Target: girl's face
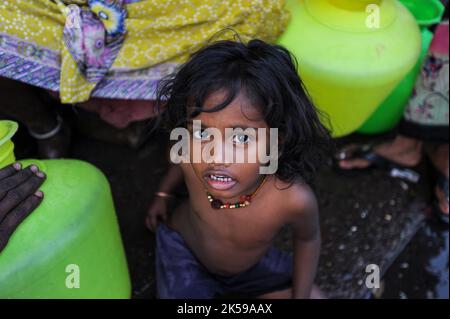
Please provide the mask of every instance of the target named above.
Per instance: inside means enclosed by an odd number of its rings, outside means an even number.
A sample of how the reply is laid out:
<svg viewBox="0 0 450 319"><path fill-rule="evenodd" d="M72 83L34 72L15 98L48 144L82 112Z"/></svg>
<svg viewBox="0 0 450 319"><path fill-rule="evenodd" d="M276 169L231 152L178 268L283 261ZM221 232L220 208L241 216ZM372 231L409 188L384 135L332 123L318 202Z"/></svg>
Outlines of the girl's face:
<svg viewBox="0 0 450 319"><path fill-rule="evenodd" d="M257 106L252 104L241 92L233 102L220 111L209 113L203 112L192 120L201 120L201 129L196 129L191 122L187 124L192 137L191 150L191 164L196 175L206 188L214 197L231 202L237 202L240 196L251 194L261 183L264 176L259 174L260 162L258 152L265 152L258 147L258 128L266 129L267 148L269 143L268 133L269 129ZM212 108L224 101L225 93L219 91L210 95L206 100L203 107L207 110ZM192 157L195 150L193 145L196 141L201 146L201 150L206 156L201 156L201 163L195 163ZM204 129L214 128L221 132L222 145L215 143L212 135ZM235 154L231 162L225 160L225 152L231 152ZM251 129L243 133L226 131L226 129ZM236 163L236 158L243 158L244 162ZM256 160L252 160L250 154L256 154Z"/></svg>

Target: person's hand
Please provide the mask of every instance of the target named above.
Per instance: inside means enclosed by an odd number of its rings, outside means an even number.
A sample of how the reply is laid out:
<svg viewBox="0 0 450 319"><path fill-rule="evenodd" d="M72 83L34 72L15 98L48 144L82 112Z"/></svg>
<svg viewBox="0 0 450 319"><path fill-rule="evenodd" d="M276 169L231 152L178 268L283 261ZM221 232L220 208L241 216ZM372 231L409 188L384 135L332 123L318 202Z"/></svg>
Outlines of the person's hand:
<svg viewBox="0 0 450 319"><path fill-rule="evenodd" d="M146 223L147 228L153 232L155 232L157 225L160 221L166 222L167 220L168 207L170 198L166 197L164 198L156 196L154 200L147 212Z"/></svg>
<svg viewBox="0 0 450 319"><path fill-rule="evenodd" d="M0 253L5 247L14 231L27 216L39 206L43 199L43 194L39 189L45 179L45 174L39 171L38 167L33 165L23 169L20 163L16 163L0 170Z"/></svg>

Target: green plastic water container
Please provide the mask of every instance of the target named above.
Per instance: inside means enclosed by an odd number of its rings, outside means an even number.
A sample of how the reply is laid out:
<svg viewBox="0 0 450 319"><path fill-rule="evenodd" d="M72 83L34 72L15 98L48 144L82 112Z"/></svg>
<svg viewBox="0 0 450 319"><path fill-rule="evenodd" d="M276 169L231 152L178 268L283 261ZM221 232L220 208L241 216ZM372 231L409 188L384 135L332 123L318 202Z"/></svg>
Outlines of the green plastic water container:
<svg viewBox="0 0 450 319"><path fill-rule="evenodd" d="M87 163L75 160L26 160L20 162L27 166L32 163L38 165L42 171L46 173L47 179L41 189L45 194L44 201L14 232L8 244L0 254L0 298L131 298L131 287L128 269L109 185L105 177L98 169ZM17 129L17 124L10 121L0 121L0 168L10 164L14 161L12 137Z"/></svg>
<svg viewBox="0 0 450 319"><path fill-rule="evenodd" d="M414 16L421 29L422 41L422 49L420 57L414 68L408 74L389 96L376 110L364 124L358 130L359 133L368 134L378 134L386 132L394 128L399 122L403 116L404 109L412 93L419 73L433 38L433 33L426 28L434 24L439 23L444 12L445 8L439 0L400 0L401 3L407 7Z"/></svg>
<svg viewBox="0 0 450 319"><path fill-rule="evenodd" d="M290 50L299 60L299 72L314 102L319 108L329 115L335 137L343 136L354 132L360 128L413 67L417 62L421 49L421 37L420 30L414 18L408 10L396 0L292 0L287 2L292 16L290 23L278 42Z"/></svg>

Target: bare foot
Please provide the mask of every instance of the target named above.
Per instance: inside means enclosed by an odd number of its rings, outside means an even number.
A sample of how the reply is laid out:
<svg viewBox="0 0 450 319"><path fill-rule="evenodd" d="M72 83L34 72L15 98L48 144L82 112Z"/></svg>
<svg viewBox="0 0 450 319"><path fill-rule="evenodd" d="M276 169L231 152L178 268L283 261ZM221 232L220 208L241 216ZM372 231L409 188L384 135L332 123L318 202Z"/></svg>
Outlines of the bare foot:
<svg viewBox="0 0 450 319"><path fill-rule="evenodd" d="M441 145L436 145L427 147L427 153L434 167L443 175L449 179L449 144L443 144ZM439 185L435 185L435 194L439 204L439 208L441 212L448 215L449 213L449 204L448 193L445 193L443 189Z"/></svg>
<svg viewBox="0 0 450 319"><path fill-rule="evenodd" d="M449 145L447 144L440 144L442 145L438 145L430 146L426 147L426 150L432 163L442 174L448 178L449 176Z"/></svg>
<svg viewBox="0 0 450 319"><path fill-rule="evenodd" d="M449 211L448 194L445 194L443 190L440 187L436 186L435 189L436 198L437 198L439 203L439 207L440 211L444 214L449 215Z"/></svg>
<svg viewBox="0 0 450 319"><path fill-rule="evenodd" d="M373 149L375 153L393 162L403 166L412 167L416 166L421 161L422 155L422 142L418 140L399 135L392 141L384 143L377 146ZM369 161L361 158L352 158L352 154L358 146L356 145L351 145L342 151L339 157L344 159L339 160L339 166L343 169L361 169L368 168L371 164Z"/></svg>

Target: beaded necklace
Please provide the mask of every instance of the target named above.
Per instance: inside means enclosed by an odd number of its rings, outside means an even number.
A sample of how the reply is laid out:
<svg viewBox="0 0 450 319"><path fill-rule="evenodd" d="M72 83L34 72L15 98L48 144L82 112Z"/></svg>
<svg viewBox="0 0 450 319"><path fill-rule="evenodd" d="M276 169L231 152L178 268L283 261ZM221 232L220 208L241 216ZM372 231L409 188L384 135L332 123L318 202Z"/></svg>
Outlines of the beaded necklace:
<svg viewBox="0 0 450 319"><path fill-rule="evenodd" d="M249 206L251 203L251 201L256 195L265 183L267 179L267 175L266 175L261 183L258 187L252 194L248 195L241 196L239 202L235 203L224 203L219 199L214 198L207 190L206 192L207 198L210 203L212 208L215 209L230 209L241 208Z"/></svg>

